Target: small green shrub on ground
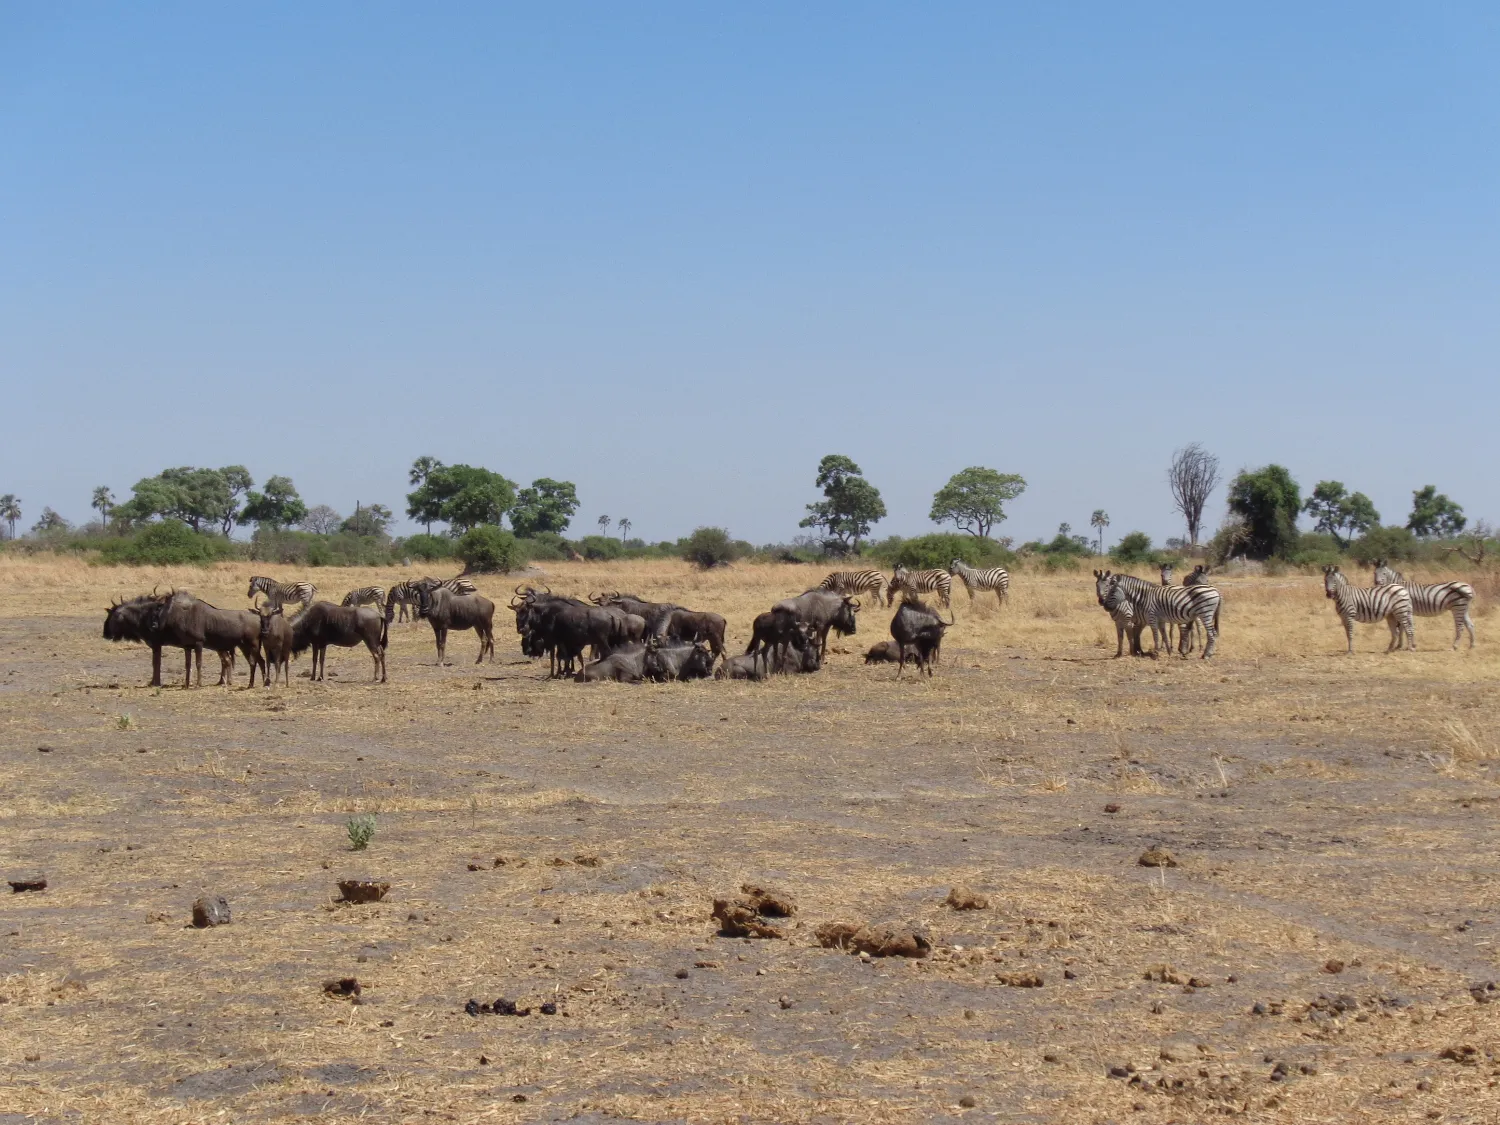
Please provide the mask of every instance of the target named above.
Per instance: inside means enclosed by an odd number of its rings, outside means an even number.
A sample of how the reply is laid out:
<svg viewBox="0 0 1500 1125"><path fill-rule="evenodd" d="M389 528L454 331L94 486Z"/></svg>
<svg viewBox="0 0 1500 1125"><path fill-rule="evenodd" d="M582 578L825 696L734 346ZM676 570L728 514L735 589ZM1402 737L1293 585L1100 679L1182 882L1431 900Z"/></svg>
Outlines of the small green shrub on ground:
<svg viewBox="0 0 1500 1125"><path fill-rule="evenodd" d="M465 573L501 573L518 569L524 562L518 542L511 532L494 525L487 524L470 528L457 543L457 556L465 563Z"/></svg>
<svg viewBox="0 0 1500 1125"><path fill-rule="evenodd" d="M739 546L724 529L712 527L699 527L682 543L682 557L703 569L730 563L740 556Z"/></svg>
<svg viewBox="0 0 1500 1125"><path fill-rule="evenodd" d="M1109 553L1111 559L1119 564L1136 565L1156 562L1159 553L1154 550L1150 537L1143 532L1133 531L1126 534Z"/></svg>
<svg viewBox="0 0 1500 1125"><path fill-rule="evenodd" d="M872 546L869 554L890 566L901 565L911 569L946 569L956 557L971 566L982 567L1012 564L1015 559L1015 554L993 540L960 533L934 533L908 539L890 538Z"/></svg>
<svg viewBox="0 0 1500 1125"><path fill-rule="evenodd" d="M626 554L626 546L616 539L598 535L588 535L578 541L576 548L589 561L605 561L619 559Z"/></svg>
<svg viewBox="0 0 1500 1125"><path fill-rule="evenodd" d="M350 818L346 824L346 829L350 842L351 850L357 851L366 849L376 830L376 817L372 814L362 814Z"/></svg>
<svg viewBox="0 0 1500 1125"><path fill-rule="evenodd" d="M519 548L528 561L559 561L568 559L570 547L567 540L558 532L542 531L528 537L518 539Z"/></svg>

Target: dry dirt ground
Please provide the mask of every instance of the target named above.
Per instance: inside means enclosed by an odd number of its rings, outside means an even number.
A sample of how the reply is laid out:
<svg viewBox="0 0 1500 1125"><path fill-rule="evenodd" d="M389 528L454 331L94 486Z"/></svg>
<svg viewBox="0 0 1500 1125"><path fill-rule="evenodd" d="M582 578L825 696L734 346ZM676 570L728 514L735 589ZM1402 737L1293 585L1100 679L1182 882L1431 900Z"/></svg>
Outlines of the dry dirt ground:
<svg viewBox="0 0 1500 1125"><path fill-rule="evenodd" d="M472 633L449 642L455 665L438 669L426 624L394 628L388 685L371 685L364 651L334 650L328 684L311 685L300 659L290 689L233 688L148 689L148 653L100 639L107 599L175 581L222 605L242 606L249 566L158 572L0 559L0 860L9 878L44 874L47 888L0 898L0 1122L524 1121L857 1122L1500 1122L1500 966L1496 836L1500 655L1493 581L1483 587L1477 649L1449 652L1449 621L1418 621L1419 652L1384 657L1384 627L1361 627L1353 658L1315 577L1227 579L1221 653L1213 661L1113 659L1114 635L1086 576L1018 573L1007 607L955 597L958 622L930 681L863 664L859 653L887 635L889 613L870 607L823 672L764 684L575 685L520 657L501 579L479 583L497 602L498 660L475 667ZM723 612L740 647L755 611L818 580L808 567L748 566L707 574L655 564L554 565L545 577L558 592L614 587ZM780 886L799 904L777 941L718 937L710 904L748 881ZM871 958L817 946L813 931L827 921L914 923L932 939L926 959ZM353 874L391 882L382 904L337 905L335 880ZM189 907L203 893L227 897L232 924L193 930ZM330 595L398 573L318 570L309 575ZM365 812L378 822L368 851L351 852L344 822ZM943 904L955 884L987 895L988 909L958 912ZM525 1017L464 1012L502 996L534 1010ZM358 977L361 1002L324 995L325 980ZM1168 848L1178 867L1138 866L1151 845Z"/></svg>

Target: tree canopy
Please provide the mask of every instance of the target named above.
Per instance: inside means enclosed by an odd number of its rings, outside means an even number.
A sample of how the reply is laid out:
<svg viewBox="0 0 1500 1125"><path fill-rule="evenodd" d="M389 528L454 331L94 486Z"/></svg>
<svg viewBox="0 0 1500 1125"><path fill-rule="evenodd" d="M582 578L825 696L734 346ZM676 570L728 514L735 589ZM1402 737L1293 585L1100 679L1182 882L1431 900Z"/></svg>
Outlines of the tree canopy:
<svg viewBox="0 0 1500 1125"><path fill-rule="evenodd" d="M384 535L388 526L394 517L390 509L380 504L358 505L356 512L341 523L340 530L353 534L367 537Z"/></svg>
<svg viewBox="0 0 1500 1125"><path fill-rule="evenodd" d="M1297 516L1302 507L1299 487L1287 469L1279 465L1272 464L1254 471L1242 470L1229 485L1228 509L1243 521L1245 529L1244 537L1237 545L1237 551L1255 559L1288 558L1298 542Z"/></svg>
<svg viewBox="0 0 1500 1125"><path fill-rule="evenodd" d="M1434 485L1428 485L1413 492L1413 508L1406 527L1421 538L1451 538L1461 533L1468 522L1462 507L1448 498L1445 494L1437 493Z"/></svg>
<svg viewBox="0 0 1500 1125"><path fill-rule="evenodd" d="M1348 493L1341 481L1320 481L1301 509L1315 518L1315 531L1332 535L1341 548L1347 548L1352 539L1379 525L1380 517L1371 500L1362 492Z"/></svg>
<svg viewBox="0 0 1500 1125"><path fill-rule="evenodd" d="M886 509L877 488L864 479L858 466L847 455L826 455L820 462L814 484L824 492L824 500L806 505L808 514L798 525L805 528L820 527L825 535L824 546L839 554L858 549L859 543L869 532L872 526L886 515Z"/></svg>
<svg viewBox="0 0 1500 1125"><path fill-rule="evenodd" d="M154 517L180 520L196 531L216 527L227 536L238 515L238 499L254 485L245 466L234 465L218 469L186 467L168 469L154 477L145 478L133 485L133 498L117 508L117 513L134 522L143 523Z"/></svg>
<svg viewBox="0 0 1500 1125"><path fill-rule="evenodd" d="M511 525L517 535L528 538L544 532L560 533L566 529L579 506L574 483L539 477L531 486L519 491L510 514Z"/></svg>
<svg viewBox="0 0 1500 1125"><path fill-rule="evenodd" d="M954 474L934 496L929 518L936 523L952 522L957 528L979 537L988 537L994 526L1006 518L1003 504L1018 497L1026 489L1026 482L1019 474L1004 474L989 468L973 466Z"/></svg>
<svg viewBox="0 0 1500 1125"><path fill-rule="evenodd" d="M291 479L285 476L273 476L267 480L261 492L249 491L243 510L239 513L238 520L241 524L254 523L271 528L283 528L300 522L306 517L308 510L298 493Z"/></svg>
<svg viewBox="0 0 1500 1125"><path fill-rule="evenodd" d="M428 525L436 521L447 522L455 535L484 524L498 525L516 502L515 484L499 474L483 468L457 464L432 469L416 490L408 495L407 513L411 518Z"/></svg>

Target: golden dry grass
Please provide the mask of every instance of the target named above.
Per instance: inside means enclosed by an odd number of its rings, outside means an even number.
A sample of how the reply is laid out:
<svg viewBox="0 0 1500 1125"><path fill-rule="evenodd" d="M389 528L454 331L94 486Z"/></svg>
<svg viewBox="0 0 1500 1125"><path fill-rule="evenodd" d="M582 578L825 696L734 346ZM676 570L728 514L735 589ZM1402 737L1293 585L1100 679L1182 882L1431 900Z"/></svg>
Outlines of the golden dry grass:
<svg viewBox="0 0 1500 1125"><path fill-rule="evenodd" d="M504 602L515 580L479 579L497 605L497 663L474 667L472 634L449 639L452 667L438 670L425 624L394 629L387 686L370 685L363 652L334 651L329 683L255 689L145 689L147 655L98 638L108 597L175 583L221 605L243 605L250 565L152 572L0 557L0 831L7 869L46 871L49 890L6 900L0 923L0 1111L40 1118L151 1122L332 1120L1043 1121L1494 1121L1498 1004L1476 1004L1468 986L1499 977L1494 941L1500 913L1493 854L1495 713L1492 584L1481 592L1479 648L1450 653L1448 619L1418 621L1419 652L1384 657L1385 629L1361 626L1353 658L1316 578L1227 579L1220 657L1121 661L1087 575L1017 574L1008 606L962 594L936 677L920 680L858 659L890 616L869 607L823 673L763 684L589 685L546 681L519 655ZM746 566L706 573L655 563L551 564L543 579L560 593L612 587L723 612L741 648L754 613L822 576L808 567ZM869 963L815 947L810 932L828 920L909 920L930 930L937 949L926 962ZM749 878L786 885L802 904L782 943L716 938L709 903ZM503 994L534 1003L555 995L567 1015L469 1018L462 1003ZM388 904L334 907L334 877L368 871L394 883ZM231 899L235 924L201 933L184 927L191 899L210 889ZM404 576L388 569L311 571L325 597ZM955 882L986 890L992 909L956 915L941 904ZM368 852L348 852L343 820L374 811L380 825ZM353 973L367 986L361 1005L324 998L321 981ZM1134 858L1154 842L1176 852L1180 868L1140 869ZM1144 979L1163 963L1202 987ZM1473 1065L1439 1057L1453 1046L1477 1048ZM1035 971L1043 988L1003 985Z"/></svg>

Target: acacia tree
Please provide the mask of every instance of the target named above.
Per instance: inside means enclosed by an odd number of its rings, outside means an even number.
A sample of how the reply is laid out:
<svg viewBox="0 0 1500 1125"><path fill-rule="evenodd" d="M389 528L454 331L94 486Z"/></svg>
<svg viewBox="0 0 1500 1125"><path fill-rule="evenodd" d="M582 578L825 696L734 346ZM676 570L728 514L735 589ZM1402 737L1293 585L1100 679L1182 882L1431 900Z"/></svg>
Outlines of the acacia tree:
<svg viewBox="0 0 1500 1125"><path fill-rule="evenodd" d="M409 472L409 483L415 487L418 493L422 493L430 476L445 467L439 459L429 456L421 456L414 461ZM432 521L437 518L436 514L429 514L425 519L409 509L408 514L414 518L423 519L426 533L430 535Z"/></svg>
<svg viewBox="0 0 1500 1125"><path fill-rule="evenodd" d="M936 523L952 522L959 529L981 538L987 538L994 526L1005 519L1004 504L1020 495L1026 488L1026 481L1018 474L1003 474L993 469L974 466L953 475L934 496L929 518Z"/></svg>
<svg viewBox="0 0 1500 1125"><path fill-rule="evenodd" d="M245 506L238 518L241 524L254 523L273 529L303 523L311 518L311 514L288 476L274 476L267 480L261 492L252 491L247 494Z"/></svg>
<svg viewBox="0 0 1500 1125"><path fill-rule="evenodd" d="M1202 513L1208 499L1220 480L1218 459L1195 442L1175 451L1167 475L1175 508L1184 516L1187 526L1190 546L1196 546L1202 524Z"/></svg>
<svg viewBox="0 0 1500 1125"><path fill-rule="evenodd" d="M1332 536L1341 548L1347 548L1354 537L1363 534L1380 523L1380 517L1372 502L1365 494L1358 492L1349 494L1341 481L1320 481L1303 506L1303 510L1315 518L1315 530ZM1347 534L1339 534L1347 528Z"/></svg>
<svg viewBox="0 0 1500 1125"><path fill-rule="evenodd" d="M825 500L806 505L808 514L798 525L805 528L818 527L825 532L824 547L833 553L844 554L858 550L861 540L869 533L871 526L886 516L886 509L877 488L863 478L860 468L847 455L826 455L820 462L815 483L823 492Z"/></svg>
<svg viewBox="0 0 1500 1125"><path fill-rule="evenodd" d="M1452 538L1461 533L1467 522L1462 507L1443 494L1437 493L1434 485L1429 485L1413 492L1413 508L1406 526L1415 534L1423 538Z"/></svg>
<svg viewBox="0 0 1500 1125"><path fill-rule="evenodd" d="M1104 530L1110 525L1110 519L1105 509L1096 509L1091 516L1090 525L1096 529L1098 544L1096 553L1102 554L1102 542Z"/></svg>
<svg viewBox="0 0 1500 1125"><path fill-rule="evenodd" d="M515 484L499 474L480 467L457 464L433 468L415 491L407 495L407 515L429 526L434 521L446 521L455 535L474 527L487 524L499 525L503 517L515 505Z"/></svg>
<svg viewBox="0 0 1500 1125"><path fill-rule="evenodd" d="M132 499L119 506L119 512L134 522L145 522L156 516L181 520L197 531L216 526L227 536L238 514L238 498L252 487L253 481L244 466L235 465L217 469L184 466L165 470L154 477L145 478L134 485Z"/></svg>

